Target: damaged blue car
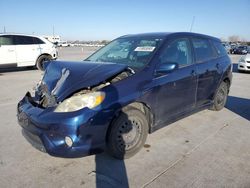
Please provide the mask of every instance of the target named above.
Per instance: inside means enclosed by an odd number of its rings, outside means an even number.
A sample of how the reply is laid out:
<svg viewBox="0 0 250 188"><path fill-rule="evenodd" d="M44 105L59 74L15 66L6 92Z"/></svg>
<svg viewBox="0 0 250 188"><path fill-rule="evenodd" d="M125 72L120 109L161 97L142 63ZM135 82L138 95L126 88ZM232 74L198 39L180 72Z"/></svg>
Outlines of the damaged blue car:
<svg viewBox="0 0 250 188"><path fill-rule="evenodd" d="M224 107L232 80L232 66L231 61L219 39L200 34L180 32L178 33L151 33L122 36L112 41L82 62L52 61L43 63L44 75L33 93L27 92L23 99L18 103L17 110L18 121L22 128L23 135L34 147L51 155L61 157L80 157L106 151L116 158L120 159L129 158L138 152L145 143L148 134L179 119L198 111L209 108L218 111Z"/></svg>

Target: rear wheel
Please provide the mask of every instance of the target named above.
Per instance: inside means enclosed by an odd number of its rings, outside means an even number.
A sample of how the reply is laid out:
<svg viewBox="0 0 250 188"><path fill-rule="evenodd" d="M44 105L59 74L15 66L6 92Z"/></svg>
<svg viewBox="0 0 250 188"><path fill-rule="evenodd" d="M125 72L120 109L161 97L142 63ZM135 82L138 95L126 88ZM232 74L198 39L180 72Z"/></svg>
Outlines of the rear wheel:
<svg viewBox="0 0 250 188"><path fill-rule="evenodd" d="M148 131L148 122L146 118L144 113L137 109L132 107L130 107L125 110L121 112L119 116L115 119L111 125L110 129L107 136L107 140L108 152L114 157L118 159L130 158L131 157L137 153L142 147L145 143L147 137Z"/></svg>
<svg viewBox="0 0 250 188"><path fill-rule="evenodd" d="M36 65L37 69L44 71L43 64L45 61L49 61L53 58L49 55L41 55L37 60Z"/></svg>
<svg viewBox="0 0 250 188"><path fill-rule="evenodd" d="M226 82L222 82L219 87L215 95L214 99L214 103L211 109L217 111L221 110L225 106L228 94L229 87L227 83Z"/></svg>

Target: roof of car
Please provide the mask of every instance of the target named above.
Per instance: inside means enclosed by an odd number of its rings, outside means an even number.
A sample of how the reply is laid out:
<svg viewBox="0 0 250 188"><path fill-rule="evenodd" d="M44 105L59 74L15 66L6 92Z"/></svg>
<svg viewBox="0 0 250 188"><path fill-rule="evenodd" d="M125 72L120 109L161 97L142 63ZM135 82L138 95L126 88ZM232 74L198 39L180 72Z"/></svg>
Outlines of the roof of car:
<svg viewBox="0 0 250 188"><path fill-rule="evenodd" d="M40 39L40 36L29 34L13 33L0 33L0 35L13 35L24 36L35 37L39 37Z"/></svg>
<svg viewBox="0 0 250 188"><path fill-rule="evenodd" d="M169 36L178 35L183 35L197 37L210 38L208 39L219 40L219 41L221 40L215 37L210 36L202 34L189 32L153 32L151 33L147 33L131 34L125 35L120 37L120 38L133 37L164 37L164 38Z"/></svg>

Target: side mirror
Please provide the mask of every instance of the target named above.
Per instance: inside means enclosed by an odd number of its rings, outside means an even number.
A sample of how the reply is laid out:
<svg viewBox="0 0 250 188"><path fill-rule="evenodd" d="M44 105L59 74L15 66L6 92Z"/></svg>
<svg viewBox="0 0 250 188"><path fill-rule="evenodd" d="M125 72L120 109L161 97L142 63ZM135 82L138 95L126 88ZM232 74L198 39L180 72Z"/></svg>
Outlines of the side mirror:
<svg viewBox="0 0 250 188"><path fill-rule="evenodd" d="M156 72L155 72L157 76L159 76L171 73L172 72L177 69L178 69L178 64L176 63L170 62L168 63L162 63L156 68Z"/></svg>

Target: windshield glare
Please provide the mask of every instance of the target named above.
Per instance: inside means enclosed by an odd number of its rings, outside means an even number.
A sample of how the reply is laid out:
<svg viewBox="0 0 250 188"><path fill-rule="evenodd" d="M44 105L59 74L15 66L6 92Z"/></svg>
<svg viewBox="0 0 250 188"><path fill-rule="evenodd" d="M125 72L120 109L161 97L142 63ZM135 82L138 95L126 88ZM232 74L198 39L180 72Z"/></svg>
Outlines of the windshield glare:
<svg viewBox="0 0 250 188"><path fill-rule="evenodd" d="M136 70L138 70L142 68L149 63L150 60L157 48L159 47L163 40L162 38L147 38L139 37L141 38L130 37L127 37L123 38L119 38L113 41L106 46L102 48L85 60L97 62L110 62L122 64L125 64L132 68Z"/></svg>

